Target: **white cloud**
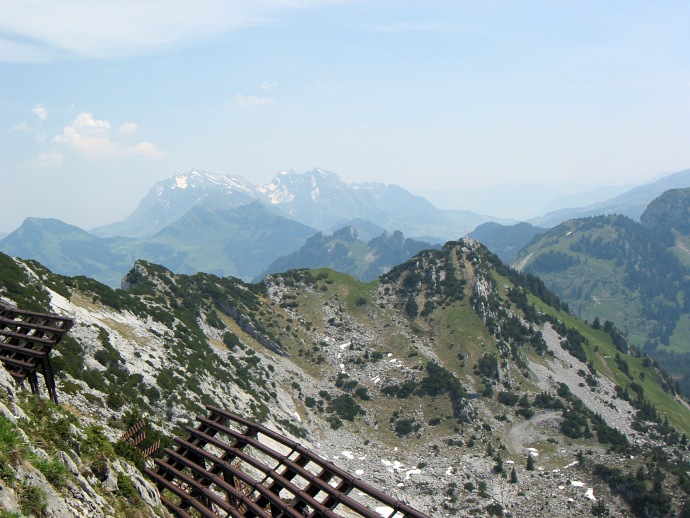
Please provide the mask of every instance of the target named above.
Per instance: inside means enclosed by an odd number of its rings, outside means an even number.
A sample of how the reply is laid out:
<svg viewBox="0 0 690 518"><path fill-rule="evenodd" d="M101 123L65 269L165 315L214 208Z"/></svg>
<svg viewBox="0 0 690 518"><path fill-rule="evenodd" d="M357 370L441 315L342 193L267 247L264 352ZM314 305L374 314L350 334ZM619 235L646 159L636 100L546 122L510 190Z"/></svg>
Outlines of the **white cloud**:
<svg viewBox="0 0 690 518"><path fill-rule="evenodd" d="M10 128L10 132L17 132L27 134L31 134L36 142L41 143L45 142L46 134L43 128L43 123L47 118L47 111L42 104L36 104L31 110L34 115L38 118L38 125L33 125L25 121L20 122Z"/></svg>
<svg viewBox="0 0 690 518"><path fill-rule="evenodd" d="M165 156L165 153L160 150L153 144L149 142L142 142L132 146L128 147L124 149L124 154L129 155L140 156L144 156L152 158L161 158Z"/></svg>
<svg viewBox="0 0 690 518"><path fill-rule="evenodd" d="M135 123L125 123L120 126L118 132L122 135L129 136L134 134L138 129L138 125Z"/></svg>
<svg viewBox="0 0 690 518"><path fill-rule="evenodd" d="M26 132L30 131L31 127L30 126L27 122L21 122L10 128L10 131L17 132Z"/></svg>
<svg viewBox="0 0 690 518"><path fill-rule="evenodd" d="M263 90L269 90L273 88L278 85L277 81L265 81L261 83L260 88Z"/></svg>
<svg viewBox="0 0 690 518"><path fill-rule="evenodd" d="M83 112L78 115L74 122L74 128L79 129L80 132L94 136L107 134L110 130L111 126L109 122L104 120L98 120L93 118L92 114Z"/></svg>
<svg viewBox="0 0 690 518"><path fill-rule="evenodd" d="M36 63L48 61L56 57L56 53L49 49L29 43L7 39L0 37L0 62L21 63ZM0 17L0 27L3 25ZM0 28L0 33L3 31Z"/></svg>
<svg viewBox="0 0 690 518"><path fill-rule="evenodd" d="M275 98L269 97L247 96L240 94L236 94L234 97L235 104L240 107L254 106L265 105L275 102Z"/></svg>
<svg viewBox="0 0 690 518"><path fill-rule="evenodd" d="M58 152L54 151L52 152L39 154L37 158L33 160L33 164L40 167L53 166L60 166L63 162L63 155Z"/></svg>
<svg viewBox="0 0 690 518"><path fill-rule="evenodd" d="M149 142L143 142L128 146L111 137L111 125L108 121L95 119L90 113L82 112L71 125L66 126L61 134L53 138L54 142L65 146L81 155L91 158L112 158L120 156L144 156L152 158L160 158L166 155L153 144ZM134 132L137 128L136 123L127 123L120 126L120 134L126 135Z"/></svg>
<svg viewBox="0 0 690 518"><path fill-rule="evenodd" d="M270 19L278 19L282 11L342 3L350 0L259 0L250 2L237 0L145 0L63 0L59 2L52 0L28 0L18 1L0 0L0 33L6 36L0 40L0 60L19 62L47 60L65 52L97 57L118 56L145 53L181 41L191 42L238 28L265 23Z"/></svg>
<svg viewBox="0 0 690 518"><path fill-rule="evenodd" d="M40 121L45 121L47 118L47 111L45 107L41 104L36 104L32 109L32 113L33 113L37 116Z"/></svg>

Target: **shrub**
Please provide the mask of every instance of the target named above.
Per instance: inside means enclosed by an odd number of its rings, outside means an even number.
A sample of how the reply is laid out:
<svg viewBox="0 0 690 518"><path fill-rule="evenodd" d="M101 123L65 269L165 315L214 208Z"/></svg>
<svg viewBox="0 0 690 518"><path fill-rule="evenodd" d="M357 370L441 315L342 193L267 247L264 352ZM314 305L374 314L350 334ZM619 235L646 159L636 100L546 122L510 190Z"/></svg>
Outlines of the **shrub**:
<svg viewBox="0 0 690 518"><path fill-rule="evenodd" d="M402 399L406 398L412 394L417 387L417 382L411 380L399 385L390 385L383 387L382 392L385 395L389 396L393 396L397 398Z"/></svg>
<svg viewBox="0 0 690 518"><path fill-rule="evenodd" d="M8 453L16 450L20 447L21 443L19 435L14 424L9 419L4 416L0 416L0 460L6 460L5 457Z"/></svg>
<svg viewBox="0 0 690 518"><path fill-rule="evenodd" d="M479 361L477 367L479 374L486 378L491 379L499 379L498 360L495 355L489 353L485 353Z"/></svg>
<svg viewBox="0 0 690 518"><path fill-rule="evenodd" d="M515 406L518 402L520 398L517 394L510 392L499 392L497 398L499 402L505 405L510 406Z"/></svg>
<svg viewBox="0 0 690 518"><path fill-rule="evenodd" d="M361 406L348 394L344 394L337 397L330 401L327 408L330 413L334 413L339 417L353 422L357 415L364 412Z"/></svg>
<svg viewBox="0 0 690 518"><path fill-rule="evenodd" d="M502 505L496 502L493 502L495 503L489 504L486 508L486 510L489 516L503 516L503 509Z"/></svg>
<svg viewBox="0 0 690 518"><path fill-rule="evenodd" d="M133 504L139 497L138 493L131 480L129 477L121 473L118 477L118 487L117 494L127 499Z"/></svg>
<svg viewBox="0 0 690 518"><path fill-rule="evenodd" d="M69 475L69 471L62 461L55 459L36 459L31 463L40 471L41 471L51 485L57 488L61 488L65 486Z"/></svg>
<svg viewBox="0 0 690 518"><path fill-rule="evenodd" d="M341 427L343 423L342 422L338 417L335 416L331 416L327 419L332 429L336 430L340 428Z"/></svg>
<svg viewBox="0 0 690 518"><path fill-rule="evenodd" d="M396 422L394 426L394 430L399 437L403 437L417 431L422 427L417 423L415 423L414 419L410 418L408 419L403 419Z"/></svg>
<svg viewBox="0 0 690 518"><path fill-rule="evenodd" d="M535 411L531 408L521 407L517 409L515 413L520 416L524 417L525 419L529 419L534 416Z"/></svg>
<svg viewBox="0 0 690 518"><path fill-rule="evenodd" d="M25 516L42 516L47 507L47 504L45 492L39 487L30 485L25 482L23 482L19 492L19 503L20 509Z"/></svg>
<svg viewBox="0 0 690 518"><path fill-rule="evenodd" d="M368 392L368 388L364 386L358 386L355 390L355 396L362 400L366 401L371 399L370 396Z"/></svg>

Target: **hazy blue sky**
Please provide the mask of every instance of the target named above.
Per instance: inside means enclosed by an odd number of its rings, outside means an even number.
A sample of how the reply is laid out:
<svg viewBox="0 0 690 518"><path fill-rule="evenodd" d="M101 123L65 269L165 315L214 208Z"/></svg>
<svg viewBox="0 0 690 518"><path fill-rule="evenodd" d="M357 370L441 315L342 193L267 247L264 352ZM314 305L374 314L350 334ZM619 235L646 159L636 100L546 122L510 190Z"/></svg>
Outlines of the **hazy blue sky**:
<svg viewBox="0 0 690 518"><path fill-rule="evenodd" d="M0 231L13 230L26 216L53 217L87 228L126 217L154 182L195 167L266 183L280 169L308 170L315 166L335 171L347 182L376 181L398 184L410 190L539 184L584 191L597 186L646 181L658 174L690 168L690 7L689 1L581 0L522 1L402 0L378 1L293 0L0 0L0 173L3 214ZM456 208L469 206L459 197Z"/></svg>

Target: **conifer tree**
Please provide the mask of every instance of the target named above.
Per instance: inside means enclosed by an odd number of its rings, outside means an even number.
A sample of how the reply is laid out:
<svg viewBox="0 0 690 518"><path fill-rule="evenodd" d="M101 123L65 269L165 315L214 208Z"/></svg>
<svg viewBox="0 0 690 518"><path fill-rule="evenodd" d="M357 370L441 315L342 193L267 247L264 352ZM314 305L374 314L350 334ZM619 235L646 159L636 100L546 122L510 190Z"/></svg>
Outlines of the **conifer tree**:
<svg viewBox="0 0 690 518"><path fill-rule="evenodd" d="M498 474L503 473L504 473L503 464L502 457L501 459L500 453L496 455L495 460L495 464L493 468L494 472Z"/></svg>
<svg viewBox="0 0 690 518"><path fill-rule="evenodd" d="M534 471L535 470L535 466L534 459L531 452L529 452L527 458L526 469L530 471Z"/></svg>

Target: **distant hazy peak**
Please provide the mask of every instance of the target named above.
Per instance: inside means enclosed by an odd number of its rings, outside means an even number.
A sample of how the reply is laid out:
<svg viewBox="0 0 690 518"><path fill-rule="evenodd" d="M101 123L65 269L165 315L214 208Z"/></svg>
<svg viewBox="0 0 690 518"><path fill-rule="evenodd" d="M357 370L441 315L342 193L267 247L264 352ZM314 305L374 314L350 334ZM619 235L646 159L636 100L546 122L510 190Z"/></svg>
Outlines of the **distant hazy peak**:
<svg viewBox="0 0 690 518"><path fill-rule="evenodd" d="M341 179L336 173L318 168L315 168L310 171L307 171L303 173L298 173L294 171L280 171L273 179L270 185L291 184L302 184L308 181L312 185L323 182L336 183L341 183Z"/></svg>
<svg viewBox="0 0 690 518"><path fill-rule="evenodd" d="M349 225L333 232L333 238L339 238L343 239L347 241L353 241L357 240L358 236L357 230L352 226Z"/></svg>

